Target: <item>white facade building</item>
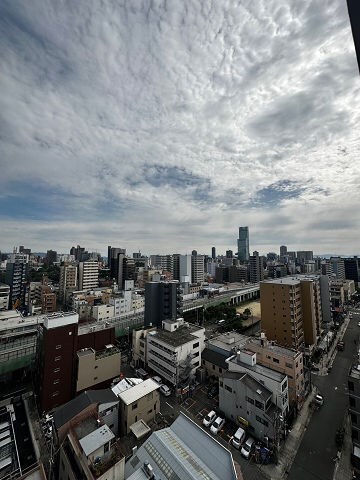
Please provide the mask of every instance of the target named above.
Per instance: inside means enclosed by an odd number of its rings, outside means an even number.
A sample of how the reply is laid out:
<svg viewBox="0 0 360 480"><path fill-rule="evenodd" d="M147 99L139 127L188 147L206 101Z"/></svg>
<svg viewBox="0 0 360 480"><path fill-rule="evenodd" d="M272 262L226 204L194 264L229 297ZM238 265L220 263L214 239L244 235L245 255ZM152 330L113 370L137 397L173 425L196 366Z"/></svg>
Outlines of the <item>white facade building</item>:
<svg viewBox="0 0 360 480"><path fill-rule="evenodd" d="M98 283L99 265L97 261L85 261L79 263L79 290L86 290L98 287Z"/></svg>

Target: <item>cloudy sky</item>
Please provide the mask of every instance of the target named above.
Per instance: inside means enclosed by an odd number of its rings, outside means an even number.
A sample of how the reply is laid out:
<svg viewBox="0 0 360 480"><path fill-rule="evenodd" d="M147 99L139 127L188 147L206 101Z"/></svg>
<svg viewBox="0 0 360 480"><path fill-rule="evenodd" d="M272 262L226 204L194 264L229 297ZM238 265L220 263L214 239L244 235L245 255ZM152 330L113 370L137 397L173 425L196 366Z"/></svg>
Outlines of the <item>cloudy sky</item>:
<svg viewBox="0 0 360 480"><path fill-rule="evenodd" d="M30 0L1 0L0 11L0 250L7 251L19 243L39 252L51 248L66 253L74 243L105 253L108 244L146 253L186 253L194 249L208 254L214 244L219 254L235 248L239 225L250 226L250 249L265 253L286 244L290 250L313 249L315 253L360 254L360 164L359 153L360 111L360 82L345 0L104 0Z"/></svg>

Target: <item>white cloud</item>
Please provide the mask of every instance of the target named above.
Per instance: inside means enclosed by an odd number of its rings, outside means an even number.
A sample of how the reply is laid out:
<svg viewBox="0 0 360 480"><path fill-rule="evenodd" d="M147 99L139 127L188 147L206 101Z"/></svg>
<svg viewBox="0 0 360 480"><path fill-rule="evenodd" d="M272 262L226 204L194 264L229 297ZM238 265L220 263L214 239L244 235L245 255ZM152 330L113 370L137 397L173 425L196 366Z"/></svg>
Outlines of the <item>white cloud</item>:
<svg viewBox="0 0 360 480"><path fill-rule="evenodd" d="M36 0L30 3L23 1L5 1L0 4L0 163L0 196L5 206L0 213L1 249L10 249L12 245L30 243L34 249L55 248L65 251L75 242L104 251L108 242L146 251L209 251L211 246L235 249L238 225L250 225L251 247L263 253L284 243L295 248L311 248L318 252L358 253L358 241L354 233L360 224L358 182L359 81L346 6L341 0L304 2L272 1L213 2L196 0L180 2L114 1L100 5L97 1L57 2ZM292 198L276 195L276 187L283 185L298 185ZM255 203L273 194L279 203ZM28 195L27 208L22 208L21 193Z"/></svg>

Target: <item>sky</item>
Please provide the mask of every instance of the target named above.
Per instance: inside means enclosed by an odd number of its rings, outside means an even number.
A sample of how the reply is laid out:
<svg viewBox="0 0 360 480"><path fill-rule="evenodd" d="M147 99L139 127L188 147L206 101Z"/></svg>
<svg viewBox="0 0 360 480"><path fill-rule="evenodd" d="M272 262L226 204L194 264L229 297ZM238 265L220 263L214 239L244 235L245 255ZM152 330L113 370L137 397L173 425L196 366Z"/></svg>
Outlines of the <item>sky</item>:
<svg viewBox="0 0 360 480"><path fill-rule="evenodd" d="M210 253L213 245L220 255L230 248L235 252L239 226L250 226L250 251L278 252L281 244L289 249L348 255L359 253L360 201L360 163L359 156L360 88L358 70L345 0L211 0L62 0L0 1L0 251L10 251L16 245L24 245L36 252L51 249L66 253L75 244L105 254L109 245L146 253Z"/></svg>

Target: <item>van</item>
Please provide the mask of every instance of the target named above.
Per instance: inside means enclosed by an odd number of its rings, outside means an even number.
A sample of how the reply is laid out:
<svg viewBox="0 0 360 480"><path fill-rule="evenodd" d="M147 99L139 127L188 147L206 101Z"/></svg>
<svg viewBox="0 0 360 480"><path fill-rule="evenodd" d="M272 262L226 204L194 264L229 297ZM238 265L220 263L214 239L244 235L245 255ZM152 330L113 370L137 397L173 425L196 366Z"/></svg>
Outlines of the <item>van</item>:
<svg viewBox="0 0 360 480"><path fill-rule="evenodd" d="M249 437L243 445L243 446L241 449L241 455L245 457L247 459L249 458L253 445L255 441L252 437Z"/></svg>
<svg viewBox="0 0 360 480"><path fill-rule="evenodd" d="M239 449L243 442L244 442L245 438L246 435L244 430L240 427L239 427L235 433L232 439L232 443L235 448Z"/></svg>

